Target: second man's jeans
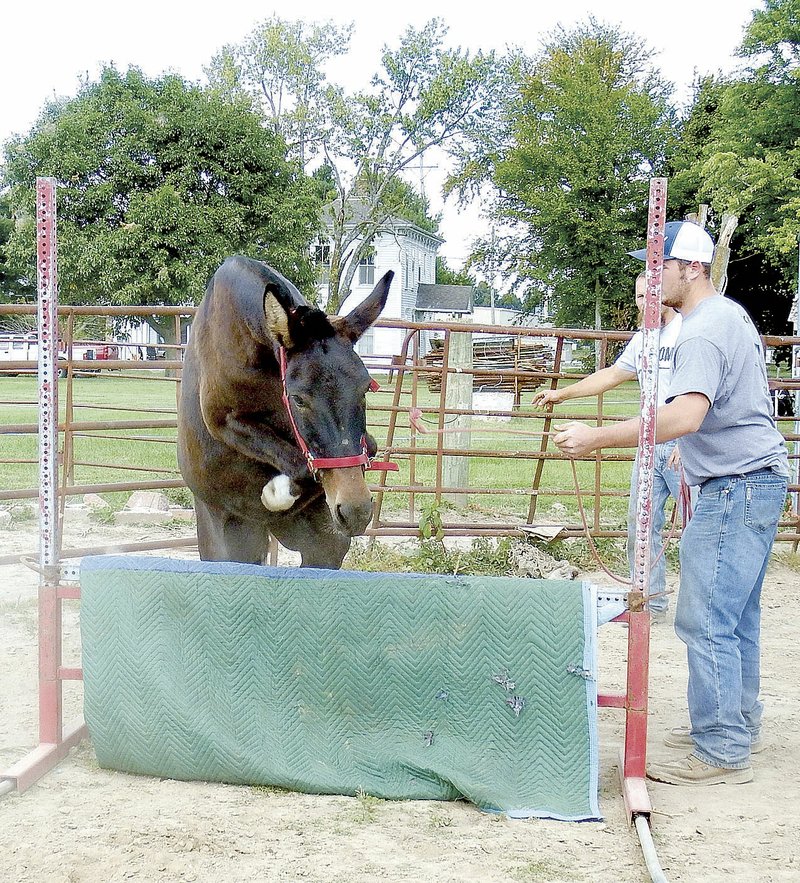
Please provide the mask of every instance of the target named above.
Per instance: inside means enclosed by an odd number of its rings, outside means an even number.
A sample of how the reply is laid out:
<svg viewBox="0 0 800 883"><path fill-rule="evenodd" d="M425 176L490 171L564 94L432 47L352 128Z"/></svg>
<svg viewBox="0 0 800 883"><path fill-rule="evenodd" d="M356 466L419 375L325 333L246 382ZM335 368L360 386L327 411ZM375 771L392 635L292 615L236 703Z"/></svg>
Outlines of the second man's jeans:
<svg viewBox="0 0 800 883"><path fill-rule="evenodd" d="M664 554L660 554L664 543L662 532L665 522L665 508L670 495L677 503L680 492L680 469L667 468L667 463L676 445L676 441L669 441L655 446L650 539L651 567L649 593L656 596L647 604L651 612L666 611L668 604L667 596L663 593L666 587L666 562ZM628 536L627 549L630 572L632 577L635 545L637 484L638 480L638 457L632 469L628 518Z"/></svg>

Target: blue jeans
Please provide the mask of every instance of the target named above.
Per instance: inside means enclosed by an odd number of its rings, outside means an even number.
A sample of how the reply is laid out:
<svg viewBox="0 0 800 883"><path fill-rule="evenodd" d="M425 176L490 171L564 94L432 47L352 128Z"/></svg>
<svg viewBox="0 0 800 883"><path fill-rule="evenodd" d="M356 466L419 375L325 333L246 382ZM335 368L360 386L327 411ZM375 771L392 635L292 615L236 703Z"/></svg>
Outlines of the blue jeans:
<svg viewBox="0 0 800 883"><path fill-rule="evenodd" d="M667 463L676 445L676 440L655 445L650 538L651 568L649 594L656 595L648 604L650 610L654 612L666 611L668 604L667 596L663 593L666 587L666 560L663 554L658 557L663 547L662 531L665 523L665 506L670 495L675 501L679 501L680 485L680 471L667 467ZM630 572L632 578L635 546L637 485L638 481L638 458L634 463L631 478L628 519L628 530L627 549Z"/></svg>
<svg viewBox="0 0 800 883"><path fill-rule="evenodd" d="M711 765L733 768L748 766L751 740L759 737L763 704L759 701L761 588L787 489L787 479L768 468L745 474L710 479L702 486L692 520L684 531L680 549L681 579L675 626L678 637L686 644L688 664L688 706L696 755Z"/></svg>

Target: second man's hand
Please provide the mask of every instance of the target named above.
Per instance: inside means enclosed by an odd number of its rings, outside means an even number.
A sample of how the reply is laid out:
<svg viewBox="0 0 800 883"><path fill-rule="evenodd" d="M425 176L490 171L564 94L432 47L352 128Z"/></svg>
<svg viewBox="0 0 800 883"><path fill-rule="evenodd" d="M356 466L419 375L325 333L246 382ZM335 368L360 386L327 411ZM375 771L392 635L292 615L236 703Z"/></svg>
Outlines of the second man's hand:
<svg viewBox="0 0 800 883"><path fill-rule="evenodd" d="M535 409L540 409L560 403L562 400L561 394L559 390L539 390L534 395L532 401L532 407Z"/></svg>
<svg viewBox="0 0 800 883"><path fill-rule="evenodd" d="M600 446L598 437L599 433L597 429L582 423L573 421L564 424L560 424L554 427L553 441L560 451L570 457L579 457L589 454Z"/></svg>

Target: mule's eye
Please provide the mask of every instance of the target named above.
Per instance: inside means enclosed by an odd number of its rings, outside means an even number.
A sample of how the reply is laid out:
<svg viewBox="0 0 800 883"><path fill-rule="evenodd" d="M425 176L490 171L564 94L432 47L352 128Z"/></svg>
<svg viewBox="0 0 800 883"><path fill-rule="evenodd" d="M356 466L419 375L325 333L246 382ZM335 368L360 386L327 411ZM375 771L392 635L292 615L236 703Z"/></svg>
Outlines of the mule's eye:
<svg viewBox="0 0 800 883"><path fill-rule="evenodd" d="M292 400L295 405L299 408L303 409L307 409L308 405L304 398L298 395L292 395Z"/></svg>

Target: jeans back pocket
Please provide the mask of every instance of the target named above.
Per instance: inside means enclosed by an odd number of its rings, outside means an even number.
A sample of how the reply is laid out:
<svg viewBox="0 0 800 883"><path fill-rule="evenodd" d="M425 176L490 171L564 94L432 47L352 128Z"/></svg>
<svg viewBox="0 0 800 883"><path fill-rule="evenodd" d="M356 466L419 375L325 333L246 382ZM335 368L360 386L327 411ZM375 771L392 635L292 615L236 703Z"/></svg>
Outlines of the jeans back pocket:
<svg viewBox="0 0 800 883"><path fill-rule="evenodd" d="M758 533L775 530L784 505L786 494L786 484L774 482L768 483L746 483L745 496L744 521L746 526Z"/></svg>

